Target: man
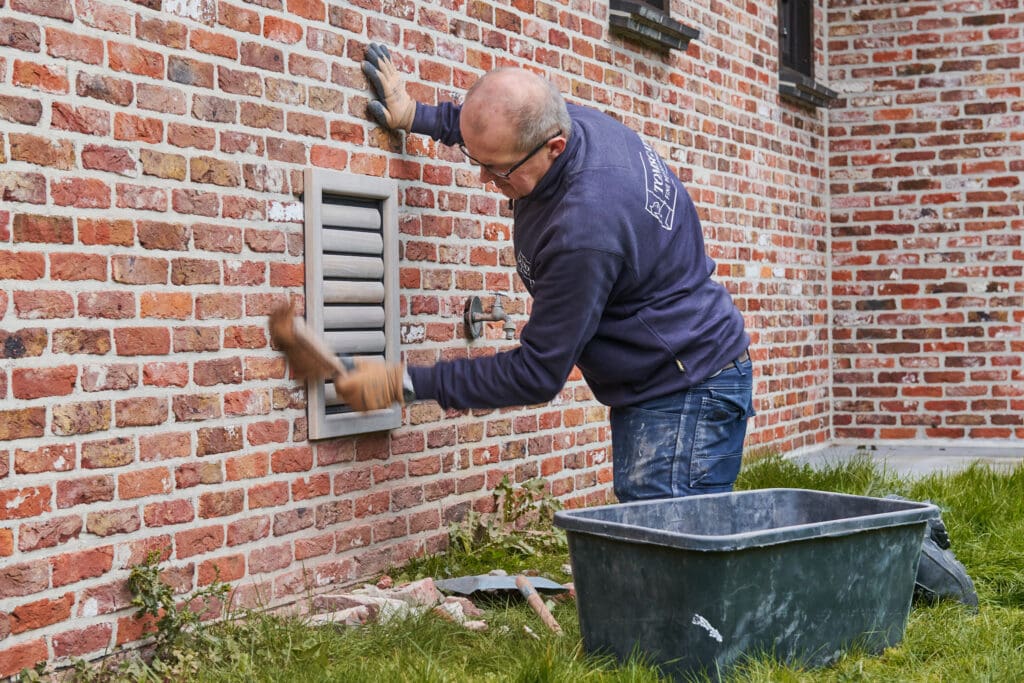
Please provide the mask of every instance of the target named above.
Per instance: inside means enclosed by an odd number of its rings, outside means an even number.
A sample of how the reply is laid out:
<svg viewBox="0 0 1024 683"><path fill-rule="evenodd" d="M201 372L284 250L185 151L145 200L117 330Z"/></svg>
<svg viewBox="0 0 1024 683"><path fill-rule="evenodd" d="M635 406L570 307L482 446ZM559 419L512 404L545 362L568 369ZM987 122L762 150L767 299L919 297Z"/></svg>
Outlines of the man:
<svg viewBox="0 0 1024 683"><path fill-rule="evenodd" d="M516 349L489 357L440 362L432 366L406 368L405 383L417 399L433 399L446 408L490 408L546 402L558 394L574 366L578 366L597 400L611 407L614 490L620 501L670 497L731 490L738 472L751 404L752 372L743 320L724 287L711 279L716 265L705 254L700 222L689 194L655 151L628 127L593 109L566 104L553 84L524 69L501 69L485 75L468 90L463 105L428 106L411 100L386 48L371 43L362 67L379 98L369 104L371 115L389 129L425 134L447 145L456 145L479 170L481 183L492 184L513 203L516 268L534 302ZM402 398L402 371L379 363L363 363L335 383L342 398L356 409L383 408Z"/></svg>

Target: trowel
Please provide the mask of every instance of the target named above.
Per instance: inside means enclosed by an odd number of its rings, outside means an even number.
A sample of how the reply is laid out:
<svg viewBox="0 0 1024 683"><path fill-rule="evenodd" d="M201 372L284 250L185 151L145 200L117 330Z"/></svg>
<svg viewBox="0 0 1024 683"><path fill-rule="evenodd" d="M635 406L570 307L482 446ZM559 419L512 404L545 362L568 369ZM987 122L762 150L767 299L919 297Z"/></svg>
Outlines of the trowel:
<svg viewBox="0 0 1024 683"><path fill-rule="evenodd" d="M434 581L436 587L443 592L468 596L475 593L494 594L507 592L520 593L515 576L486 574L484 575L466 576L449 579L442 579ZM525 577L537 592L555 594L569 591L566 587L551 580L540 577L529 576Z"/></svg>

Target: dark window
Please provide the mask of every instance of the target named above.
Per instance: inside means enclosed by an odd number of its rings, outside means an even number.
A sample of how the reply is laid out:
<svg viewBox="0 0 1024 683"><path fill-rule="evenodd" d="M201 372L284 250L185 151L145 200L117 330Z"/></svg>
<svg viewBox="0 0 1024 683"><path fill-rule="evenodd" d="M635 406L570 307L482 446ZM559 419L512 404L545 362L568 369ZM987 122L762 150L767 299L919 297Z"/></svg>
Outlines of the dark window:
<svg viewBox="0 0 1024 683"><path fill-rule="evenodd" d="M779 22L780 66L791 68L799 73L814 78L813 62L813 13L814 9L812 0L779 0Z"/></svg>

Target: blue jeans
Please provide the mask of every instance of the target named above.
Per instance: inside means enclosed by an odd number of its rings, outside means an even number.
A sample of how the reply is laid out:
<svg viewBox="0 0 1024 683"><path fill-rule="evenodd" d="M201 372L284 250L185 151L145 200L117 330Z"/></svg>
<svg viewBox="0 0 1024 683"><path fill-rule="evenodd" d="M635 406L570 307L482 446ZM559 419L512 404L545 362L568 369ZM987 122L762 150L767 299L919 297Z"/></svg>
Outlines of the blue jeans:
<svg viewBox="0 0 1024 683"><path fill-rule="evenodd" d="M740 467L748 418L754 414L752 402L752 363L747 360L730 364L725 370L701 383L681 392L633 406L611 409L612 449L615 494L620 502L731 491Z"/></svg>

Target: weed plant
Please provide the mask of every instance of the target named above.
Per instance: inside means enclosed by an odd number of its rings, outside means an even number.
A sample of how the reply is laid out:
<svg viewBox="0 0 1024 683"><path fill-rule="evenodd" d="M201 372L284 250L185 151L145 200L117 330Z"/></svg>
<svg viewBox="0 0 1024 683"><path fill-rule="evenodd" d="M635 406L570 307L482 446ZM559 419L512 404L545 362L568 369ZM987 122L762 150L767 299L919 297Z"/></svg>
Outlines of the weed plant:
<svg viewBox="0 0 1024 683"><path fill-rule="evenodd" d="M624 663L583 653L574 604L567 602L553 605L553 613L566 633L560 637L550 634L528 608L518 602L490 605L485 616L489 630L475 633L430 614L357 628L312 625L308 620L257 612L215 624L196 623L178 614L179 636L162 641L188 665L187 678L177 678L137 658L116 667L79 663L66 680L90 683L131 681L268 682L458 682L503 683L650 682L666 680L639 655ZM866 456L818 470L772 456L745 465L737 488L793 487L881 496L893 493L917 500L929 500L940 507L958 558L965 564L977 587L981 604L977 614L953 602L912 608L903 642L877 655L851 650L829 668L806 670L760 657L743 662L726 680L737 683L892 681L972 683L1024 681L1024 467L1002 474L978 465L960 473L906 480L884 470ZM451 530L452 548L443 556L421 559L391 574L397 579L466 575L501 568L511 573L531 568L559 581L569 580L560 570L569 560L563 539L549 525L552 502L539 486L523 492L504 483L497 492L496 517L471 517ZM160 588L148 582L141 589L158 595ZM194 637L194 629L207 630L209 637ZM26 681L43 678L37 671Z"/></svg>

